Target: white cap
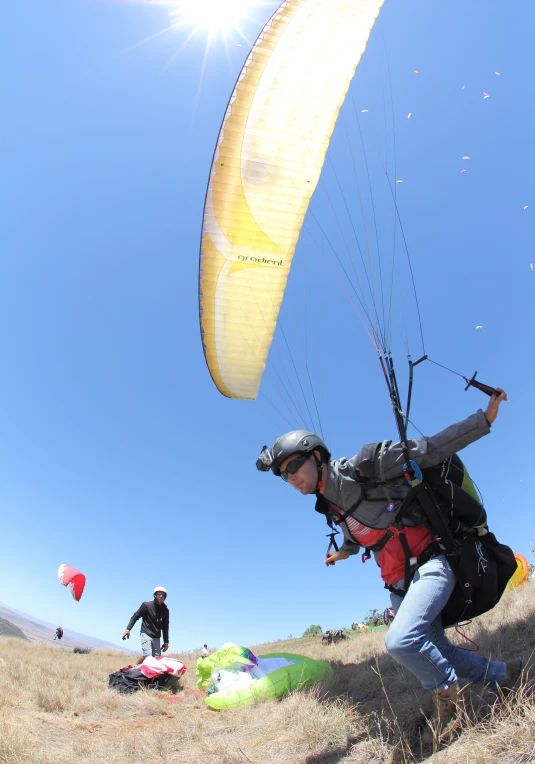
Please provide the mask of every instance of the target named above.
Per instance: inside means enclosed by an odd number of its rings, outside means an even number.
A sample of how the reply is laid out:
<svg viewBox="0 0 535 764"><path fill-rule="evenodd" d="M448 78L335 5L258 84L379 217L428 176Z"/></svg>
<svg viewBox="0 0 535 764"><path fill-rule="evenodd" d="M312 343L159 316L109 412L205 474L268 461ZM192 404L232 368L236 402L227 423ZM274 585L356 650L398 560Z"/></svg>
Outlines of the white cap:
<svg viewBox="0 0 535 764"><path fill-rule="evenodd" d="M154 595L158 592L162 592L166 595L167 595L167 591L164 587L160 586L154 589L153 594Z"/></svg>

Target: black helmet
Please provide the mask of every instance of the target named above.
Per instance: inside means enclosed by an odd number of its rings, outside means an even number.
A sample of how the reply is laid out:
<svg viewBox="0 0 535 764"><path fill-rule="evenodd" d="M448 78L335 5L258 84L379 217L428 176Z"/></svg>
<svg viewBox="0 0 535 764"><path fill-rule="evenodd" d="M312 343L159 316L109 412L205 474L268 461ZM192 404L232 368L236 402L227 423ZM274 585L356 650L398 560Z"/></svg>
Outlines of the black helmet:
<svg viewBox="0 0 535 764"><path fill-rule="evenodd" d="M330 458L330 453L324 442L316 435L310 431L302 430L294 430L283 435L276 440L270 450L267 446L264 446L257 462L257 469L264 471L271 469L276 476L280 476L280 466L284 460L294 453L305 454L311 453L315 450L321 450L324 454L326 459Z"/></svg>

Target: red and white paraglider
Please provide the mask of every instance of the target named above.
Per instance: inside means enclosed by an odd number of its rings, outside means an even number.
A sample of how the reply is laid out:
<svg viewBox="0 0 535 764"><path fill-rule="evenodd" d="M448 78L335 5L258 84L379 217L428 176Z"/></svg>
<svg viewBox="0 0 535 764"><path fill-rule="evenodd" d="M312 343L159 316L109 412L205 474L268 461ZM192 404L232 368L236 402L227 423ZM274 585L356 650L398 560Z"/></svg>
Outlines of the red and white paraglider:
<svg viewBox="0 0 535 764"><path fill-rule="evenodd" d="M70 587L73 598L77 601L79 601L83 593L85 585L86 579L85 575L71 566L65 564L61 564L58 570L58 577L61 584Z"/></svg>

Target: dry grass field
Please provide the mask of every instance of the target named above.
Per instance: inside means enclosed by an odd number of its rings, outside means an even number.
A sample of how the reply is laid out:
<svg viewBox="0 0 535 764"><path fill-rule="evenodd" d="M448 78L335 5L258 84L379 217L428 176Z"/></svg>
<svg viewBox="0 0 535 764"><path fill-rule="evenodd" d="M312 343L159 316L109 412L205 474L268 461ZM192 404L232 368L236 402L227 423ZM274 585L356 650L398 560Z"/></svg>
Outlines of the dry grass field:
<svg viewBox="0 0 535 764"><path fill-rule="evenodd" d="M534 685L529 669L535 644L535 582L528 582L519 590L507 594L495 610L476 621L465 631L480 644L481 652L499 660L522 656L528 668L518 689L506 698L468 688L464 692L464 710L455 739L439 751L421 750L418 728L428 707L428 698L410 674L396 665L383 650L384 631L353 636L349 642L322 647L320 637L250 647L258 654L286 650L329 660L334 668L334 677L319 687L247 708L213 713L203 703L204 694L195 689L195 655L177 655L188 667L183 690L173 697L166 693L146 690L123 696L107 688L108 676L126 663L124 653L96 650L86 656L16 639L0 638L0 761L4 764L112 764L168 762L172 764L334 764L338 762L360 762L370 764L429 761L444 764L527 764L535 761L535 718Z"/></svg>

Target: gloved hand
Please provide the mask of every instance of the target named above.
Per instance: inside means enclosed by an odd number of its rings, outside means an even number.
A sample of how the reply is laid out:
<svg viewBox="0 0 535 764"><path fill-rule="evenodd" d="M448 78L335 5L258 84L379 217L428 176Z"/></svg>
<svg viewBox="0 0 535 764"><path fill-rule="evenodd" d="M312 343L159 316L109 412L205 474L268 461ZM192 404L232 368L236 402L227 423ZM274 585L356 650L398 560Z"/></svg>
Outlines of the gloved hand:
<svg viewBox="0 0 535 764"><path fill-rule="evenodd" d="M164 643L162 646L162 652L166 652L168 649L169 645L168 643Z"/></svg>
<svg viewBox="0 0 535 764"><path fill-rule="evenodd" d="M129 638L130 634L130 631L129 630L125 630L124 634L123 632L122 640L130 639Z"/></svg>

